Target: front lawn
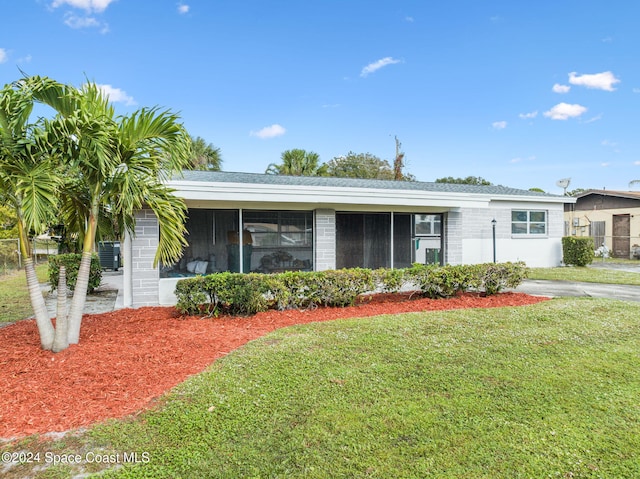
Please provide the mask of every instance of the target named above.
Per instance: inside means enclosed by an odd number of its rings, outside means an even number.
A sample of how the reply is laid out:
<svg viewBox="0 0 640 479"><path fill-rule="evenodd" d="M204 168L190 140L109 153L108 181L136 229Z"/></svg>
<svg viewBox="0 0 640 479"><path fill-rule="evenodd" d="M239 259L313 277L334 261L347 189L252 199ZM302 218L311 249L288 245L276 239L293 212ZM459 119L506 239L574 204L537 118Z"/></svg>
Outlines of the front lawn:
<svg viewBox="0 0 640 479"><path fill-rule="evenodd" d="M0 323L12 322L33 316L33 310L30 301L26 281L26 276L24 270L19 270L6 275L0 276ZM39 281L43 283L48 281L47 270L47 263L36 264L36 271Z"/></svg>
<svg viewBox="0 0 640 479"><path fill-rule="evenodd" d="M552 280L571 281L614 284L640 285L640 274L635 272L623 271L613 269L567 266L569 267L541 268L531 268L529 272L528 278L538 280Z"/></svg>
<svg viewBox="0 0 640 479"><path fill-rule="evenodd" d="M102 454L121 465L100 478L237 478L241 477L332 478L538 478L542 477L579 478L640 477L640 403L640 324L636 303L597 299L556 299L531 306L413 313L307 324L281 329L236 350L176 388L151 411L125 421L110 421L76 437L70 436L49 443L29 438L9 447L14 451L55 451L59 454ZM49 468L35 477L71 477L83 470L69 465ZM13 468L2 477L23 477L26 469ZM83 469L96 471L106 466L84 461ZM138 458L138 464L122 464L125 453L128 461Z"/></svg>

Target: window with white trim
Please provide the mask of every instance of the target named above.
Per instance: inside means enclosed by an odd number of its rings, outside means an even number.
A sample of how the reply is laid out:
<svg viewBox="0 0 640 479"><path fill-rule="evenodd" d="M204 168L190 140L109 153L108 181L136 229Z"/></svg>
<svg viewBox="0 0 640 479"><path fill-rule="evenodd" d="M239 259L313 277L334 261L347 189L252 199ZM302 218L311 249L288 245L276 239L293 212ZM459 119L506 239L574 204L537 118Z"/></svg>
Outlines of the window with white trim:
<svg viewBox="0 0 640 479"><path fill-rule="evenodd" d="M547 235L547 211L543 210L512 210L512 235Z"/></svg>

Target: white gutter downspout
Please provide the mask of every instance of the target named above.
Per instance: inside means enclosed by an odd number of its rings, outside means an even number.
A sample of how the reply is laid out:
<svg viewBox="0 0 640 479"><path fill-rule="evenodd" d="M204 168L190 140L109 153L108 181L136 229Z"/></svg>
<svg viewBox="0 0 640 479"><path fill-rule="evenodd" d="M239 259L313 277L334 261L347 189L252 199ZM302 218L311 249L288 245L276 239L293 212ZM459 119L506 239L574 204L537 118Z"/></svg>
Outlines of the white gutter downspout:
<svg viewBox="0 0 640 479"><path fill-rule="evenodd" d="M239 272L242 273L244 272L243 257L244 240L243 235L243 209L239 207L239 265Z"/></svg>

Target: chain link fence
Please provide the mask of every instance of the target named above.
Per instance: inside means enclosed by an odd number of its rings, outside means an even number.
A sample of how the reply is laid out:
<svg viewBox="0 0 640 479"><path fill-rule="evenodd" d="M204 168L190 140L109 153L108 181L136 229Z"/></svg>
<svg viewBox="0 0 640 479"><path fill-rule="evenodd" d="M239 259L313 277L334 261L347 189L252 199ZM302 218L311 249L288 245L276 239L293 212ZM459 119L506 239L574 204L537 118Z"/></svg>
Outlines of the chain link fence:
<svg viewBox="0 0 640 479"><path fill-rule="evenodd" d="M23 258L21 257L19 239L0 239L0 274L5 275L22 268L23 264ZM33 257L36 264L47 261L49 255L54 255L58 253L58 243L50 239L42 239L34 238L31 245Z"/></svg>

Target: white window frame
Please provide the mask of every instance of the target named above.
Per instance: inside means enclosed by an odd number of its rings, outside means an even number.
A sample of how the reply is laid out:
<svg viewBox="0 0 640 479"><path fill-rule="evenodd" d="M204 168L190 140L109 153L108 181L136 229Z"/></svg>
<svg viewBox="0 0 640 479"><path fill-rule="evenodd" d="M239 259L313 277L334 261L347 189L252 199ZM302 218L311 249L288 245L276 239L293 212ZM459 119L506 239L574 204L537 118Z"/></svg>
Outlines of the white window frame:
<svg viewBox="0 0 640 479"><path fill-rule="evenodd" d="M548 210L534 209L530 210L524 209L513 209L511 219L511 232L513 237L548 237ZM544 213L544 222L531 220L532 213ZM526 213L526 220L514 220L513 215L514 212L522 213ZM526 225L526 232L514 232L514 225ZM532 231L532 225L544 225L544 232L540 232Z"/></svg>

